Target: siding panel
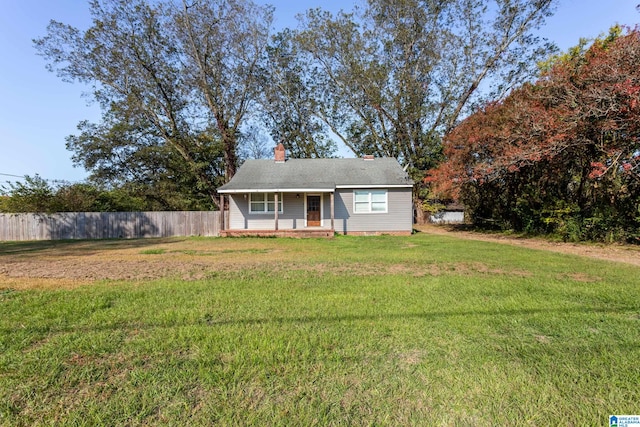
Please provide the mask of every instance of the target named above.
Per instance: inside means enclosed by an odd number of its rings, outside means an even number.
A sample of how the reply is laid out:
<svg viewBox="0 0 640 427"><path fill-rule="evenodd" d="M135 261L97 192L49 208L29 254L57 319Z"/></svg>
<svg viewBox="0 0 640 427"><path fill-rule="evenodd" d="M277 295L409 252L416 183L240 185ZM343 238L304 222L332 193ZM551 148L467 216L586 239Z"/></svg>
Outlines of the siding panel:
<svg viewBox="0 0 640 427"><path fill-rule="evenodd" d="M343 233L356 232L411 232L413 225L412 209L412 188L395 188L387 190L388 202L388 213L353 213L353 190L349 189L339 189L336 194L336 217L341 220L336 222L336 231Z"/></svg>

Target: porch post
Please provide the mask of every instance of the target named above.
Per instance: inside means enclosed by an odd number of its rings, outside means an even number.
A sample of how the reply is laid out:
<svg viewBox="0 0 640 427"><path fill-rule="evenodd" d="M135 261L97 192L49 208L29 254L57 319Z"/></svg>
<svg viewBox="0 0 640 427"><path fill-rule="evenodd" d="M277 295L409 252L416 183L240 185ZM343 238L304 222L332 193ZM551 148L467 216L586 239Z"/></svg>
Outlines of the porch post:
<svg viewBox="0 0 640 427"><path fill-rule="evenodd" d="M220 193L219 200L220 222L220 232L224 231L224 225L225 227L224 218L225 213L224 208L224 195Z"/></svg>
<svg viewBox="0 0 640 427"><path fill-rule="evenodd" d="M330 194L330 201L331 221L331 231L334 232L334 216L335 218L334 209L334 194L333 190Z"/></svg>
<svg viewBox="0 0 640 427"><path fill-rule="evenodd" d="M274 194L275 207L274 211L275 211L274 217L275 221L275 231L278 231L278 210L279 212L278 206L278 202L279 202L278 198L278 194L276 191Z"/></svg>

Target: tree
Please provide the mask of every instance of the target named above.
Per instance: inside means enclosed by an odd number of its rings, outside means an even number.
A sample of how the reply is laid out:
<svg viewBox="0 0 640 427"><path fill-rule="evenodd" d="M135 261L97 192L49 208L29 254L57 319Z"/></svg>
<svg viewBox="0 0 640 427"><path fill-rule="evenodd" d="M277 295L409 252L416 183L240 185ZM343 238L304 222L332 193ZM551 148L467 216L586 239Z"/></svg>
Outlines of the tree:
<svg viewBox="0 0 640 427"><path fill-rule="evenodd" d="M525 229L538 232L561 232L576 238L611 238L612 233L623 239L632 240L638 237L640 190L640 34L637 28L623 35L621 27L614 27L608 36L597 39L588 47L583 43L551 61L538 83L525 85L512 93L503 101L489 104L466 120L446 137L445 144L446 161L427 178L441 196L462 197L471 207L474 221L488 219L506 228Z"/></svg>
<svg viewBox="0 0 640 427"><path fill-rule="evenodd" d="M165 210L208 210L213 206L210 192L211 187L198 179L198 175L205 174L211 179L212 185L216 187L222 184L224 179L224 162L221 143L211 139L210 133L202 132L197 141L198 149L192 151L192 163L186 163L180 153L168 144L158 144L154 133L149 134L147 129L130 128L126 123L106 123L107 116L103 115L103 123L95 124L84 121L78 126L82 131L81 135L67 137L67 148L74 152L72 159L92 172L90 180L100 186L111 188L121 188L146 199L153 200L154 209ZM197 168L198 173L194 173L193 168Z"/></svg>
<svg viewBox="0 0 640 427"><path fill-rule="evenodd" d="M272 16L272 8L255 6L250 0L213 0L191 4L168 1L151 3L145 0L90 0L93 26L84 32L53 20L49 25L47 36L35 41L38 52L49 61L49 68L68 81L77 81L91 85L93 97L102 107L103 119L101 124L81 123L79 136L69 137L68 148L74 151L74 161L95 173L95 179L104 179L108 176L124 181L144 182L157 173L163 174L176 183L176 173L185 174L186 181L216 204L215 190L222 180L229 180L237 168L238 133L257 94L258 63L262 58ZM221 163L224 171L222 176L215 165Z"/></svg>
<svg viewBox="0 0 640 427"><path fill-rule="evenodd" d="M269 145L269 140L263 128L258 123L252 123L251 125L247 126L240 136L241 144L240 156L245 159L263 159L272 157L273 153Z"/></svg>
<svg viewBox="0 0 640 427"><path fill-rule="evenodd" d="M298 39L308 55L307 63L319 68L325 80L315 86L317 113L354 153L393 156L405 163L420 165L425 169L432 165L440 137L449 131L470 105L480 97L478 87L491 80L495 95L499 97L521 79L530 77L536 58L548 53L549 46L543 45L531 33L551 12L553 1L499 1L490 9L485 1L369 0L364 10L349 14L341 13L334 17L326 11L312 10L307 13Z"/></svg>
<svg viewBox="0 0 640 427"><path fill-rule="evenodd" d="M319 70L313 90L314 112L346 146L358 155L369 154L394 157L407 166L412 176L418 179L441 159L441 138L485 96L501 97L515 85L531 77L536 61L549 53L551 46L542 43L531 34L552 12L554 0L499 0L492 2L477 0L434 1L430 0L369 0L364 8L334 16L318 9L307 12L297 39L306 55L305 64Z"/></svg>
<svg viewBox="0 0 640 427"><path fill-rule="evenodd" d="M4 199L1 207L3 212L15 213L20 212L52 212L56 210L54 206L55 193L56 189L45 180L38 175L32 177L28 176L24 176L24 182L20 181L14 183L10 182L7 186L0 187L0 194Z"/></svg>
<svg viewBox="0 0 640 427"><path fill-rule="evenodd" d="M209 115L216 127L222 142L225 164L225 176L227 180L234 175L238 164L237 151L239 133L250 108L254 106L262 88L261 64L268 42L273 13L272 6L259 6L248 0L214 0L195 2L189 4L184 0L182 12L175 12L176 33L187 60L187 73L189 85L203 99Z"/></svg>
<svg viewBox="0 0 640 427"><path fill-rule="evenodd" d="M317 82L318 69L306 67L299 46L295 39L295 32L287 28L273 37L267 49L267 60L265 68L262 98L263 117L274 141L282 142L292 158L322 158L331 157L336 149L336 145L328 135L327 127L314 113L316 106L312 94L313 87Z"/></svg>
<svg viewBox="0 0 640 427"><path fill-rule="evenodd" d="M119 188L106 188L90 183L71 183L57 182L51 183L37 175L31 177L25 175L24 180L9 184L5 187L0 187L0 212L17 213L24 212L43 213L66 212L108 212L129 211L182 210L188 209L189 199L184 197L180 197L178 193L172 193L174 198L166 199L150 191L148 187L133 186L128 184Z"/></svg>

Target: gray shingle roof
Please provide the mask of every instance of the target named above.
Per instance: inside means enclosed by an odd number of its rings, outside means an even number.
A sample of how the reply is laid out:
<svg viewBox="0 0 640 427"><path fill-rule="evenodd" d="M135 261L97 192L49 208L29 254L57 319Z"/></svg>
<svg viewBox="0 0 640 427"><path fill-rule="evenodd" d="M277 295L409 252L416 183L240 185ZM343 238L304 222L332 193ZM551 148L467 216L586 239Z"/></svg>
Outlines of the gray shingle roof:
<svg viewBox="0 0 640 427"><path fill-rule="evenodd" d="M233 178L229 182L218 189L220 193L263 191L294 191L301 190L332 191L338 187L383 187L388 186L401 187L409 187L414 184L395 158L376 158L372 160L352 159L289 159L285 162L278 163L271 159L267 160L247 160L239 169Z"/></svg>

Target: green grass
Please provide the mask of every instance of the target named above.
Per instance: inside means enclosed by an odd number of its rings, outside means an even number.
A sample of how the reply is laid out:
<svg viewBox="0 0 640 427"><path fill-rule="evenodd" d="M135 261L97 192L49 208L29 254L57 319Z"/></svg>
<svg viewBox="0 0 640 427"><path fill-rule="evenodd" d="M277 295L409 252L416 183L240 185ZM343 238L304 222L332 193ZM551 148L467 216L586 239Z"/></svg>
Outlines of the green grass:
<svg viewBox="0 0 640 427"><path fill-rule="evenodd" d="M159 248L154 248L152 249L148 249L142 250L141 249L140 254L149 255L160 255L165 253L166 251L165 249Z"/></svg>
<svg viewBox="0 0 640 427"><path fill-rule="evenodd" d="M227 248L233 240L211 239L207 260L215 261L215 253L237 252L237 257L251 257L273 249L273 263L292 267L271 269L261 264L235 272L222 270L211 279L199 281L158 280L143 282L105 282L72 290L0 290L0 425L307 425L606 426L609 414L634 414L640 410L640 269L631 266L502 245L420 234L409 237L340 237L331 240L247 239L254 249ZM158 253L149 248L140 253L170 256L171 249Z"/></svg>

